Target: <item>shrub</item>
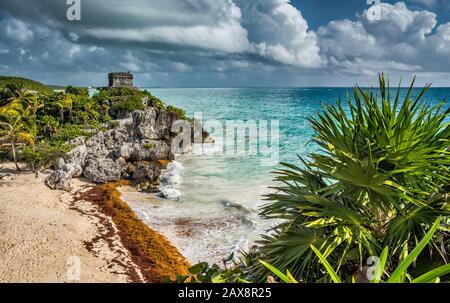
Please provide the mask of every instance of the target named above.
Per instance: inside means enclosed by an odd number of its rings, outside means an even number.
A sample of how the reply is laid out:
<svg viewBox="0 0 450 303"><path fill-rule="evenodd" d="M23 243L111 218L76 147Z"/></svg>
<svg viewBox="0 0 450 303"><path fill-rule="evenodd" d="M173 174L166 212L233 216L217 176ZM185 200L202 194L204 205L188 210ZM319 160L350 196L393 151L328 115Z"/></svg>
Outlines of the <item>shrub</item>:
<svg viewBox="0 0 450 303"><path fill-rule="evenodd" d="M94 96L94 97L102 99L108 99L112 97L131 96L138 95L142 95L142 94L138 89L125 87L106 87L104 88L99 88Z"/></svg>
<svg viewBox="0 0 450 303"><path fill-rule="evenodd" d="M24 161L32 166L33 170L41 168L47 169L52 167L61 156L71 148L68 146L53 146L45 142L41 142L34 149L30 147L26 146L22 149L21 156Z"/></svg>
<svg viewBox="0 0 450 303"><path fill-rule="evenodd" d="M53 136L59 128L60 127L60 123L59 119L49 115L45 115L43 116L39 116L37 120L37 124L40 130L40 134L48 138L49 137Z"/></svg>
<svg viewBox="0 0 450 303"><path fill-rule="evenodd" d="M387 264L391 261L387 258L390 247L385 247L382 252L379 261L363 279L364 282L379 283L402 283L406 282L417 283L433 283L440 282L442 277L443 278L450 273L450 264L448 264L428 270L416 277L410 276L408 269L417 258L432 238L439 226L441 218L438 218L426 235L414 248L410 253L406 253L400 264L391 272L387 274ZM341 277L338 271L334 269L332 264L329 263L326 257L322 255L318 249L313 246L311 247L323 265L331 279L335 283L341 283L345 281L359 282L353 277ZM298 283L296 279L287 270L287 274L283 274L282 272L266 262L259 261L266 267L277 277L282 281L286 283Z"/></svg>
<svg viewBox="0 0 450 303"><path fill-rule="evenodd" d="M231 254L227 259L223 260L223 268L216 264L210 265L206 262L202 262L194 265L188 269L189 274L185 275L178 275L175 280L166 279L165 283L166 282L179 283L229 283L248 282L243 279L244 272L239 262L233 260L235 254Z"/></svg>
<svg viewBox="0 0 450 303"><path fill-rule="evenodd" d="M119 101L113 104L112 108L116 111L121 111L132 112L136 110L145 110L146 106L142 103L141 98L140 96L136 95L127 98Z"/></svg>
<svg viewBox="0 0 450 303"><path fill-rule="evenodd" d="M179 108L175 107L171 105L168 105L166 109L170 112L175 114L177 115L179 119L186 120L187 118L185 111Z"/></svg>
<svg viewBox="0 0 450 303"><path fill-rule="evenodd" d="M450 128L444 121L449 117L449 110L442 110L443 104L429 108L422 100L426 87L413 99L412 95L414 81L402 102L400 98L400 88L393 94L385 83L384 76L380 75L380 100L374 91L365 91L358 87L353 90L354 101L347 97L350 114L346 114L340 101L335 106L326 105L321 113L310 121L315 132L314 142L320 146L321 152L309 154L311 160L303 163L303 167L285 163L277 173L278 186L274 188L275 192L267 197L269 202L262 210L262 216L284 220L271 235L265 235L262 243L256 250L256 256L284 271L289 268L294 276L301 277L308 282L315 282L322 278L322 268L310 245L316 246L326 258L348 276L360 270L367 257L380 255L383 247L388 246L391 260L400 260L405 253L411 249L417 239L424 237L426 229L430 227L439 216L443 216L444 225L431 240L428 246L429 254L424 254L423 260L429 262L434 261L428 255L445 263L450 237L444 232L448 225L449 210L447 195L450 176L450 157L447 149L450 144ZM248 270L250 275L260 280L267 276L267 269L257 261ZM395 262L391 262L390 266L396 266Z"/></svg>
<svg viewBox="0 0 450 303"><path fill-rule="evenodd" d="M69 94L76 96L80 96L89 97L89 92L87 88L78 88L80 87L67 86L65 90L66 93Z"/></svg>
<svg viewBox="0 0 450 303"><path fill-rule="evenodd" d="M59 129L57 133L53 136L51 141L53 145L59 145L59 146L64 144L68 141L76 138L82 136L88 136L90 135L85 129L83 125L64 124L60 129Z"/></svg>
<svg viewBox="0 0 450 303"><path fill-rule="evenodd" d="M148 97L149 98L148 105L152 107L159 108L161 109L165 107L165 104L158 98L154 96L150 95L146 97Z"/></svg>

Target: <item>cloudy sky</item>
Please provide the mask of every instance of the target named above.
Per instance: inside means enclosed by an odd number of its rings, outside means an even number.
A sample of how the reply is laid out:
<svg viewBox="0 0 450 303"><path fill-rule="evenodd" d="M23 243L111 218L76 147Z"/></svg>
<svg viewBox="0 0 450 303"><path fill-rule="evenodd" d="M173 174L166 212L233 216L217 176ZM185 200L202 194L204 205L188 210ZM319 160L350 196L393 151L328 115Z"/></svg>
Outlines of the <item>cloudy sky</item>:
<svg viewBox="0 0 450 303"><path fill-rule="evenodd" d="M420 82L433 82L435 86L450 86L450 0L382 0L169 0L81 0L81 21L69 21L66 16L68 6L65 0L1 0L0 5L0 75L16 75L34 78L49 84L106 85L106 73L113 71L132 71L139 86L190 87L284 86L349 86L357 82L363 85L374 84L378 72L386 71L394 81L400 77L407 79L416 74Z"/></svg>

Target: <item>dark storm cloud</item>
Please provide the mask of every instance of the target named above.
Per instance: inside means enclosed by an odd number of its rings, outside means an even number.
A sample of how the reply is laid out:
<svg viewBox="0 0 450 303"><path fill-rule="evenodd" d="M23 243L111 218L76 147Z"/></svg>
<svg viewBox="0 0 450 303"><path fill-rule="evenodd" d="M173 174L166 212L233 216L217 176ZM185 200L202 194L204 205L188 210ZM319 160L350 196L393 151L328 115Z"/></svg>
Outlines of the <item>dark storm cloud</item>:
<svg viewBox="0 0 450 303"><path fill-rule="evenodd" d="M347 78L372 77L381 69L395 74L408 73L422 73L439 79L450 70L450 24L438 24L436 14L424 8L440 5L439 0L414 0L421 8L412 8L407 4L379 4L382 13L380 20L369 20L366 11L361 10L357 17L348 16L348 20L335 20L312 31L299 9L286 0L104 0L81 0L81 21L67 21L66 16L67 5L65 0L17 0L0 2L0 73L26 75L57 84L103 85L104 74L113 70L129 70L136 73L141 85L214 86L255 85L317 85L321 83L346 84Z"/></svg>

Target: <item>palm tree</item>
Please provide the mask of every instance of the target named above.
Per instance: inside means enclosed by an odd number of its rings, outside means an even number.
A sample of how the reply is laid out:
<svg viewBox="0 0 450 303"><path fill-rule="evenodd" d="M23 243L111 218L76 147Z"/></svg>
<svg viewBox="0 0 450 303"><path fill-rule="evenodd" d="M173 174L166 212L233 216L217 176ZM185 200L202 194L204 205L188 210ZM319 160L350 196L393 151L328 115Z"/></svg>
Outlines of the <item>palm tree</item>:
<svg viewBox="0 0 450 303"><path fill-rule="evenodd" d="M87 103L86 101L84 104L84 110L85 114L83 117L83 122L85 126L87 126L89 122L90 119L96 119L98 114L95 107L97 105L90 99L89 98Z"/></svg>
<svg viewBox="0 0 450 303"><path fill-rule="evenodd" d="M33 95L25 100L26 107L27 107L24 113L25 116L27 116L28 120L29 127L33 136L37 137L38 133L37 124L36 117L37 119L37 112L44 107L44 105L41 101L40 99Z"/></svg>
<svg viewBox="0 0 450 303"><path fill-rule="evenodd" d="M72 98L70 94L65 94L64 97L56 102L56 106L59 108L59 112L61 124L65 123L64 122L64 114L66 109L70 110L69 111L69 117L72 109L73 102Z"/></svg>
<svg viewBox="0 0 450 303"><path fill-rule="evenodd" d="M30 97L32 94L28 92L24 89L22 84L18 83L8 83L5 87L4 91L7 97L0 102L0 114L7 115L17 115L23 111L23 101Z"/></svg>
<svg viewBox="0 0 450 303"><path fill-rule="evenodd" d="M25 101L26 105L31 117L36 120L37 112L44 107L44 105L40 100L40 99L33 95L34 96L27 97Z"/></svg>
<svg viewBox="0 0 450 303"><path fill-rule="evenodd" d="M24 124L21 116L17 116L12 123L4 122L0 122L0 140L9 142L11 145L11 150L16 169L20 171L20 168L17 162L16 149L16 143L28 143L34 147L34 137L29 133L24 130Z"/></svg>
<svg viewBox="0 0 450 303"><path fill-rule="evenodd" d="M262 259L282 270L291 269L293 274L308 281L316 281L322 277L322 268L311 246L316 247L324 257L349 276L362 269L363 264L368 256L379 256L384 246L389 246L390 260L401 260L440 215L445 219L428 246L429 256L438 257L442 263L448 263L449 236L448 229L450 209L447 198L450 181L450 154L447 149L450 144L450 126L445 122L450 113L450 109L443 110L444 103L431 107L424 103L422 98L429 86L424 87L413 99L413 82L402 101L400 86L393 95L384 77L380 75L380 100L376 95L376 91L366 91L358 87L353 90L354 101L347 97L348 111L344 109L340 101L335 105L326 105L321 113L310 121L315 134L314 142L321 148L320 152L308 155L311 160L302 162L301 166L285 163L283 168L277 172L278 187L273 188L276 192L267 197L269 203L261 210L264 217L282 219L283 223L275 228L273 234L266 236L256 251ZM266 268L256 263L249 267L249 274L262 279L266 276Z"/></svg>

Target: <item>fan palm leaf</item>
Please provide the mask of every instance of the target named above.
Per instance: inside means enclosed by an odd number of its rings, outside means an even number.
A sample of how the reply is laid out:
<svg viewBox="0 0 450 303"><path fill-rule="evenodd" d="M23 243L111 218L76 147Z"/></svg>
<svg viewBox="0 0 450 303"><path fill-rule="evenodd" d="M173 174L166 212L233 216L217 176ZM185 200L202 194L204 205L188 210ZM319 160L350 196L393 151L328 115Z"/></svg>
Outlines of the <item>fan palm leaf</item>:
<svg viewBox="0 0 450 303"><path fill-rule="evenodd" d="M444 218L443 225L427 244L429 250L434 251L446 261L449 234L444 230L448 227L449 209L446 193L450 183L450 155L448 149L450 145L449 109L444 109L445 104L441 102L435 106L430 106L423 101L428 85L417 93L414 89L414 81L403 95L399 86L393 94L389 84L381 73L379 90L365 90L359 87L353 88L353 99L348 95L346 107L340 100L334 105L325 105L320 113L309 119L315 135L312 141L320 147L320 151L309 155L309 162L302 161L300 166L284 163L282 168L275 172L277 184L274 188L261 212L264 217L283 219L271 236L267 236L257 249L261 259L273 265L282 271L291 270L295 277L301 277L306 281L314 281L320 274L321 268L317 266L317 255L311 249L311 244L332 263L351 273L361 268L364 258L381 254L383 247L389 246L389 258L400 261L402 252L416 244L416 240L424 237L427 229L440 217ZM262 277L267 268L257 262L249 268L249 273Z"/></svg>

